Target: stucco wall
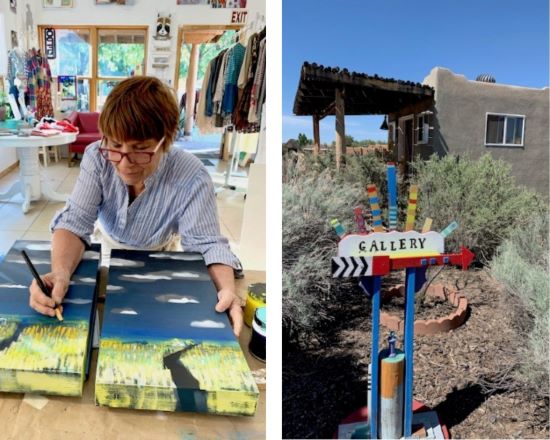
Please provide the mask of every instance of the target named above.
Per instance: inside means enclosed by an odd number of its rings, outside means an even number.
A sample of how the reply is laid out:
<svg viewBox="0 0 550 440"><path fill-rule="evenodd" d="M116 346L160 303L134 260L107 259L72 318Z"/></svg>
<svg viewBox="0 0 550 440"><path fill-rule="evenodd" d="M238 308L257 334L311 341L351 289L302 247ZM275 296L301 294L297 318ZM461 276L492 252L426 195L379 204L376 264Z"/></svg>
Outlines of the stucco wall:
<svg viewBox="0 0 550 440"><path fill-rule="evenodd" d="M531 187L548 197L549 185L549 88L538 89L506 85L495 83L485 83L467 80L464 76L453 74L450 70L436 67L430 73L423 82L435 88L433 147L434 151L441 155L449 153L461 155L468 154L476 159L488 151L493 157L508 161L512 166L512 171L518 183ZM485 146L486 113L497 113L525 115L524 147L505 147Z"/></svg>

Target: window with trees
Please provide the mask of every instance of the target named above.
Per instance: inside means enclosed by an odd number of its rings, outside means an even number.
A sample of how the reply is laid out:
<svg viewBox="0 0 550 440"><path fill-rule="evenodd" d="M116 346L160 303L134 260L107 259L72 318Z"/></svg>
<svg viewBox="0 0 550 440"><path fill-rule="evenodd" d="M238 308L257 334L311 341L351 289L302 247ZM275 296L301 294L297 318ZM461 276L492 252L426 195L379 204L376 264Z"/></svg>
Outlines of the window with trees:
<svg viewBox="0 0 550 440"><path fill-rule="evenodd" d="M73 110L84 111L100 111L107 96L115 85L122 80L135 74L145 74L147 28L138 26L124 27L72 26L53 26L45 25L39 27L42 48L44 48L44 28L55 28L56 50L56 58L49 61L52 73L52 81L57 82L58 75L71 75L77 77L77 100L62 107L62 111L69 112ZM58 89L54 83L54 90Z"/></svg>

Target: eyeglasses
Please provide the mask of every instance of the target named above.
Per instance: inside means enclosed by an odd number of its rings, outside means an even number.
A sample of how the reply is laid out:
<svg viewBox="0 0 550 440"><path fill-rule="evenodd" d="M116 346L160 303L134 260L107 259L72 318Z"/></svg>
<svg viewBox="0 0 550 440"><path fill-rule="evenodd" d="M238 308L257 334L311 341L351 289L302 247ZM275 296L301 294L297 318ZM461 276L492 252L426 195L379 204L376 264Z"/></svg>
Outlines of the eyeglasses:
<svg viewBox="0 0 550 440"><path fill-rule="evenodd" d="M102 138L101 145L99 151L103 158L111 162L116 163L120 163L125 156L131 164L144 165L149 164L159 148L162 144L165 138L164 135L163 137L156 146L153 151L137 151L125 153L120 151L106 148L103 147L108 143L105 137Z"/></svg>

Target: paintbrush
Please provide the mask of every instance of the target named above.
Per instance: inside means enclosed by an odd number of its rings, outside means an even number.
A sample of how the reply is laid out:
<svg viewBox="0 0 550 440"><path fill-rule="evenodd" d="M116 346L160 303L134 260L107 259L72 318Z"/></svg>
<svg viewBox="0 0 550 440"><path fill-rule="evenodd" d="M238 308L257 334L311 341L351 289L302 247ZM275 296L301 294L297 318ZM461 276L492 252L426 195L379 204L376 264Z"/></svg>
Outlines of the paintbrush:
<svg viewBox="0 0 550 440"><path fill-rule="evenodd" d="M33 276L37 282L40 288L44 294L51 298L52 296L51 290L49 288L43 281L39 275L27 254L23 249L21 253L23 257ZM57 304L54 308L55 315L59 321L63 321L63 317L59 308Z"/></svg>

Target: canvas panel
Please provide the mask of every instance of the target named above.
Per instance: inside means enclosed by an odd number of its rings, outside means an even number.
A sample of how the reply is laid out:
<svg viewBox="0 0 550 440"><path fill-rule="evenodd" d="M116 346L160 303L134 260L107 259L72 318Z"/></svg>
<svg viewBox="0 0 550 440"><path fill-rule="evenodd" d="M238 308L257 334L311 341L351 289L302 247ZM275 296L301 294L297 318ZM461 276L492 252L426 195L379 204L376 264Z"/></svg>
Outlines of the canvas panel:
<svg viewBox="0 0 550 440"><path fill-rule="evenodd" d="M24 248L40 275L50 271L51 251L51 243L43 241L17 241L0 264L0 391L11 392L25 392L71 396L81 396L89 347L90 323L93 316L94 297L99 256L97 249L85 253L84 258L73 275L63 306L63 321L39 314L30 308L28 288L33 278L20 252Z"/></svg>
<svg viewBox="0 0 550 440"><path fill-rule="evenodd" d="M186 253L168 253L114 250L111 256L107 297L105 305L96 379L96 400L101 406L170 411L190 411L234 415L254 415L259 393L243 353L234 335L226 313L216 313L217 294L201 255Z"/></svg>

